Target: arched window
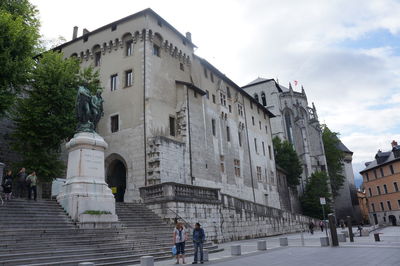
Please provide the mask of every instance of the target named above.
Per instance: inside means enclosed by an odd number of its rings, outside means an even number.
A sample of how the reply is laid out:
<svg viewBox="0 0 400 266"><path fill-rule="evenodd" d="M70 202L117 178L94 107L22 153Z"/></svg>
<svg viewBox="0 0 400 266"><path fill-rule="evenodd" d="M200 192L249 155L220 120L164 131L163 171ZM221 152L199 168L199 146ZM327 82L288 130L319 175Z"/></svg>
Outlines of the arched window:
<svg viewBox="0 0 400 266"><path fill-rule="evenodd" d="M293 140L293 133L291 117L289 112L286 112L285 115L285 119L286 129L288 141L292 144L294 143Z"/></svg>
<svg viewBox="0 0 400 266"><path fill-rule="evenodd" d="M261 93L261 98L262 104L263 106L267 106L266 97L264 92Z"/></svg>
<svg viewBox="0 0 400 266"><path fill-rule="evenodd" d="M257 95L255 92L254 97L257 102L259 102L259 99L258 94Z"/></svg>

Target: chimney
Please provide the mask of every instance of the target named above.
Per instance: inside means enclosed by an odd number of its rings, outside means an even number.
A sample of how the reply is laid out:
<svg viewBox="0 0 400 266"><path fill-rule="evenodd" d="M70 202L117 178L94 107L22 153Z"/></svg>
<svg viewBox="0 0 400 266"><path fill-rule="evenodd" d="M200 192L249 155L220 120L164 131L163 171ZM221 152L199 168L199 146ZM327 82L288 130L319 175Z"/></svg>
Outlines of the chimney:
<svg viewBox="0 0 400 266"><path fill-rule="evenodd" d="M398 146L398 143L394 140L391 142L392 148Z"/></svg>
<svg viewBox="0 0 400 266"><path fill-rule="evenodd" d="M186 37L191 43L192 41L192 37L190 32L186 32Z"/></svg>
<svg viewBox="0 0 400 266"><path fill-rule="evenodd" d="M84 35L89 33L89 29L88 31L85 27L83 30L83 35Z"/></svg>
<svg viewBox="0 0 400 266"><path fill-rule="evenodd" d="M78 27L76 26L74 26L73 30L73 34L72 38L73 40L77 38L78 32Z"/></svg>

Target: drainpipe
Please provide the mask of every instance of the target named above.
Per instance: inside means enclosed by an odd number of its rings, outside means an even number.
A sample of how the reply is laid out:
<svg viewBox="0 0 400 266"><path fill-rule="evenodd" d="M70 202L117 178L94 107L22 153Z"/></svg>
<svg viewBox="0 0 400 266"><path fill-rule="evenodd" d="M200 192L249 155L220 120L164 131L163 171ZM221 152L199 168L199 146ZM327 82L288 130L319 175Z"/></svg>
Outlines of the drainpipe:
<svg viewBox="0 0 400 266"><path fill-rule="evenodd" d="M143 61L144 59L143 72L143 113L144 127L143 131L144 137L144 161L145 179L145 186L147 186L147 143L146 138L147 140L146 131L146 106L145 108L146 102L146 46L147 30L145 30L141 33L144 34L143 42L144 46Z"/></svg>
<svg viewBox="0 0 400 266"><path fill-rule="evenodd" d="M191 132L190 115L190 109L189 94L189 90L188 86L186 86L186 90L187 96L186 94L187 100L187 108L188 126L188 132L189 150L189 157L190 175L191 185L193 185L194 178L192 174L192 153L191 136Z"/></svg>
<svg viewBox="0 0 400 266"><path fill-rule="evenodd" d="M245 101L243 99L243 107L245 119L246 135L248 146L249 160L250 168L251 182L253 194L253 198L255 203L256 203L255 193L254 184L252 168L252 162L251 158L250 145L248 132L247 117L245 105Z"/></svg>

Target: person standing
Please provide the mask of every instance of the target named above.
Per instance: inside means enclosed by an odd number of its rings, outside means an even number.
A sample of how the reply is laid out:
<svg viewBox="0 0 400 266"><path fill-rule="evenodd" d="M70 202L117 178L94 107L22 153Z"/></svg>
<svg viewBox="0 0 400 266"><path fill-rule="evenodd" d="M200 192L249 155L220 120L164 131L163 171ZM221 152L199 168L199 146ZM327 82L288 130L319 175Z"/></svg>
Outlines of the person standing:
<svg viewBox="0 0 400 266"><path fill-rule="evenodd" d="M324 230L324 223L321 219L319 223L319 225L322 233Z"/></svg>
<svg viewBox="0 0 400 266"><path fill-rule="evenodd" d="M5 196L5 200L7 201L11 200L12 192L12 172L10 169L6 174L4 180L3 189Z"/></svg>
<svg viewBox="0 0 400 266"><path fill-rule="evenodd" d="M310 233L313 234L314 233L313 229L314 231L314 223L311 221L310 220L309 227Z"/></svg>
<svg viewBox="0 0 400 266"><path fill-rule="evenodd" d="M23 167L18 173L16 177L16 191L15 189L16 195L17 197L21 198L25 197L26 193L26 188L29 189L29 188L26 183L26 178L27 176L25 168Z"/></svg>
<svg viewBox="0 0 400 266"><path fill-rule="evenodd" d="M36 173L34 170L26 179L27 183L29 187L28 192L28 198L30 201L32 192L33 192L34 196L34 199L36 202L37 198L37 178Z"/></svg>
<svg viewBox="0 0 400 266"><path fill-rule="evenodd" d="M176 255L177 263L175 264L179 264L179 259L182 258L182 264L186 264L184 254L185 256L185 242L187 239L187 234L185 229L182 223L177 223L173 233L173 242L176 247Z"/></svg>
<svg viewBox="0 0 400 266"><path fill-rule="evenodd" d="M197 264L198 262L198 254L200 250L200 263L202 264L204 263L203 256L203 244L205 240L205 233L203 229L199 223L196 223L193 232L194 253L194 262L191 264Z"/></svg>

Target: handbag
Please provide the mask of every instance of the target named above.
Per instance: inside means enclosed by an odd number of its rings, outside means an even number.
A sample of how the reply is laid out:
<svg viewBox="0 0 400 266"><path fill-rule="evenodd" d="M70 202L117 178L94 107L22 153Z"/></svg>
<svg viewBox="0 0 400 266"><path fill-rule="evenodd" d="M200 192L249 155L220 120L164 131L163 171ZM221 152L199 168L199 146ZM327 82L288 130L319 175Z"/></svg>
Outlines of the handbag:
<svg viewBox="0 0 400 266"><path fill-rule="evenodd" d="M175 244L171 249L172 254L175 255L177 254L177 250Z"/></svg>

